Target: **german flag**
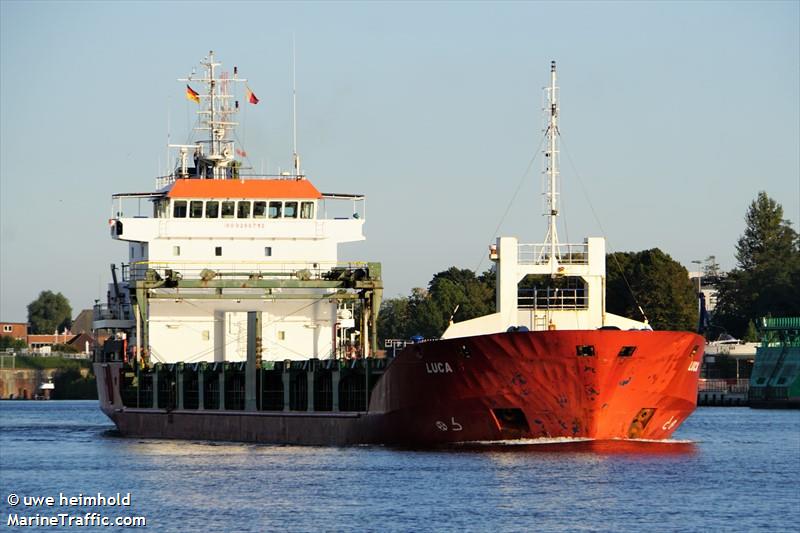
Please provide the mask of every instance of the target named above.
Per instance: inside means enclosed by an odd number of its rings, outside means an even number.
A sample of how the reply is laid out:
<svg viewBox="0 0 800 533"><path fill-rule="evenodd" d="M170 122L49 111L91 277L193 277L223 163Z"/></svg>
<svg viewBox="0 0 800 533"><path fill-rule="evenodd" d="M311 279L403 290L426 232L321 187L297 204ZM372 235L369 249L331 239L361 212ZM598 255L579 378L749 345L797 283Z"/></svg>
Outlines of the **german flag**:
<svg viewBox="0 0 800 533"><path fill-rule="evenodd" d="M186 98L195 102L199 104L200 102L199 93L195 92L187 83L186 90Z"/></svg>

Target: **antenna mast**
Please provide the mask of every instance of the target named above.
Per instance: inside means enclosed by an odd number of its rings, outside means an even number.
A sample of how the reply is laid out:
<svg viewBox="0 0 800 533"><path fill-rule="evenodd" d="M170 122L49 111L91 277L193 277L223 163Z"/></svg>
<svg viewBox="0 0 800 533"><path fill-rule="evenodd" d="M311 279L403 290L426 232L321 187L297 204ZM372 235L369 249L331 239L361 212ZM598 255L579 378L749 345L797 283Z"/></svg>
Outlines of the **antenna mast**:
<svg viewBox="0 0 800 533"><path fill-rule="evenodd" d="M296 106L296 61L295 38L294 33L292 36L292 103L293 125L293 155L294 175L296 177L301 175L300 164L300 159L297 148L297 129Z"/></svg>
<svg viewBox="0 0 800 533"><path fill-rule="evenodd" d="M200 107L197 112L200 117L200 126L195 129L209 132L209 139L196 141L194 145L168 145L181 149L181 175L186 176L187 150L195 148L195 172L198 177L206 179L230 179L235 175L234 140L228 135L238 123L231 120L231 116L237 112L238 106L230 106L230 100L233 96L229 91L230 82L247 83L246 79L238 78L238 70L235 66L232 80L225 71L217 78L217 68L222 64L214 60L214 54L212 50L201 63L206 73L201 77L195 77L194 72L187 78L183 78L178 81L205 83L207 90L206 94L198 94Z"/></svg>
<svg viewBox="0 0 800 533"><path fill-rule="evenodd" d="M558 104L558 88L556 84L556 62L551 60L551 77L550 86L546 89L547 97L547 104L548 122L546 133L548 144L545 152L546 178L546 210L545 215L549 217L548 229L545 243L550 245L550 263L555 267L557 259L557 253L558 241L556 225L556 219L558 215L557 200L558 195L557 188L559 150L558 145L558 138L559 134L557 122L559 109Z"/></svg>

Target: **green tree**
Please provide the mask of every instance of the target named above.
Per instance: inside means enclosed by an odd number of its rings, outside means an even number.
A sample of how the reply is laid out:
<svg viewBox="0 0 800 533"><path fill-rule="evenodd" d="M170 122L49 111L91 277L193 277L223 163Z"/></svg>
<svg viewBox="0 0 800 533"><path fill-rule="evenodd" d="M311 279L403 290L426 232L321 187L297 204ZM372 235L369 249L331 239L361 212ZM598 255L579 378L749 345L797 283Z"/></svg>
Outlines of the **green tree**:
<svg viewBox="0 0 800 533"><path fill-rule="evenodd" d="M58 343L51 346L51 351L59 353L79 353L79 350L74 346L62 343Z"/></svg>
<svg viewBox="0 0 800 533"><path fill-rule="evenodd" d="M409 330L410 323L409 312L409 298L398 297L383 300L378 317L377 329L381 347L386 339L408 339L412 334Z"/></svg>
<svg viewBox="0 0 800 533"><path fill-rule="evenodd" d="M471 270L452 267L447 270L435 274L426 289L418 288L413 289L409 297L389 299L383 302L378 321L378 335L381 340L388 338L409 338L415 335L431 338L439 337L448 326L451 318L456 322L466 320L494 312L494 273L490 270L477 277Z"/></svg>
<svg viewBox="0 0 800 533"><path fill-rule="evenodd" d="M25 341L21 339L16 339L9 335L0 335L0 351L4 351L9 348L16 350L22 349L28 347Z"/></svg>
<svg viewBox="0 0 800 533"><path fill-rule="evenodd" d="M783 219L783 207L762 191L750 205L745 217L746 228L736 245L737 268L731 271L720 284L717 304L713 319L714 325L740 338L748 332L748 324L766 316L800 316L800 240L790 221Z"/></svg>
<svg viewBox="0 0 800 533"><path fill-rule="evenodd" d="M450 320L459 322L494 312L494 292L489 283L490 277L488 273L479 277L471 270L452 267L447 270L435 274L430 283L427 293L417 292L410 300L412 323L416 333L428 337L439 337L449 325Z"/></svg>
<svg viewBox="0 0 800 533"><path fill-rule="evenodd" d="M57 330L62 330L71 327L71 320L72 310L67 298L60 293L54 293L48 290L41 292L37 299L32 302L27 306L28 312L28 321L31 326L32 333L37 334L50 334Z"/></svg>
<svg viewBox="0 0 800 533"><path fill-rule="evenodd" d="M653 328L663 330L696 330L698 321L698 306L696 292L684 267L659 249L657 248L638 252L619 252L607 255L607 290L606 307L609 312L630 318L643 319L639 306L644 310Z"/></svg>
<svg viewBox="0 0 800 533"><path fill-rule="evenodd" d="M55 388L53 392L53 399L97 399L97 392L95 376L90 371L85 378L79 369L75 368L60 369L54 376L53 381Z"/></svg>

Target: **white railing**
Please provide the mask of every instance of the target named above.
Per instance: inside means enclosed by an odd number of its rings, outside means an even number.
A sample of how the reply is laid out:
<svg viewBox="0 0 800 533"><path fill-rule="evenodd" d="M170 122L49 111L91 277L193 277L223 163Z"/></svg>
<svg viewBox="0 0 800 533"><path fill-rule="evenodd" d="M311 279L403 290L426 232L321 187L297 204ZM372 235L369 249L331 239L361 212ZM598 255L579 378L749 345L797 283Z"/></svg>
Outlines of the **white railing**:
<svg viewBox="0 0 800 533"><path fill-rule="evenodd" d="M560 264L575 265L583 265L588 264L589 253L588 244L583 243L581 244L560 244L556 246L554 250L556 259ZM546 264L549 262L552 249L550 244L518 244L518 263L523 264Z"/></svg>
<svg viewBox="0 0 800 533"><path fill-rule="evenodd" d="M239 172L237 176L228 179L255 180L290 180L292 181L305 178L305 175L283 174L246 174ZM174 174L170 175L156 177L156 188L160 189L174 183L181 176ZM199 179L196 175L191 175L190 179Z"/></svg>
<svg viewBox="0 0 800 533"><path fill-rule="evenodd" d="M698 383L698 392L715 392L741 394L747 393L749 389L749 379L745 378L733 379L700 379Z"/></svg>
<svg viewBox="0 0 800 533"><path fill-rule="evenodd" d="M520 289L518 292L518 307L529 309L572 310L588 309L588 300L587 291L583 289L567 288L546 288L544 289Z"/></svg>
<svg viewBox="0 0 800 533"><path fill-rule="evenodd" d="M169 278L167 270L179 273L181 278L186 280L213 279L244 279L260 277L311 280L323 279L323 275L336 267L354 270L360 268L367 268L367 262L296 262L290 263L280 262L225 262L205 261L201 262L140 262L129 265L123 270L124 274L123 281L130 281L144 280L147 272L151 270L156 272L163 280Z"/></svg>
<svg viewBox="0 0 800 533"><path fill-rule="evenodd" d="M112 307L106 304L98 303L94 305L93 312L93 321L95 322L105 320L129 320L133 318L133 312L130 304L125 303Z"/></svg>

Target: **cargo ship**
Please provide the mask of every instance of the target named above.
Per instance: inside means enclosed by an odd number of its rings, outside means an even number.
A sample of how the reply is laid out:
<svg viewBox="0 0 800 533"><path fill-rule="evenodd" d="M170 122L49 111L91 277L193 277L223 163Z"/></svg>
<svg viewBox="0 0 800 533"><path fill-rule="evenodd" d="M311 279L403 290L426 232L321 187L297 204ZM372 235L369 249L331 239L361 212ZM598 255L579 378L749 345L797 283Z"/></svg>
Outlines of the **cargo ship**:
<svg viewBox="0 0 800 533"><path fill-rule="evenodd" d="M94 307L94 331L108 339L96 352L94 365L101 408L123 435L155 438L221 440L308 445L378 444L427 447L457 443L549 438L602 439L667 439L694 410L704 339L692 333L652 330L647 324L605 311L605 241L600 237L569 245L558 241L558 111L555 62L551 65L545 151L547 237L542 244L522 244L512 237L499 237L489 250L497 276L496 313L450 325L439 339L410 343L396 354L378 354L377 323L383 288L380 262L338 262L338 244L363 240L366 198L361 194L321 193L302 171L295 142L291 172L255 176L234 133L237 104L235 88L245 83L247 101L258 101L236 69L226 73L211 52L201 63L203 74L184 79L188 99L198 106L198 129L207 136L191 144L171 146L178 152L174 171L157 179L155 192L113 194L114 214L109 221L111 238L127 243L129 258L119 269L112 265L107 301ZM519 281L531 274L559 282L555 285L520 296ZM129 212L144 201L152 203L152 214Z"/></svg>

